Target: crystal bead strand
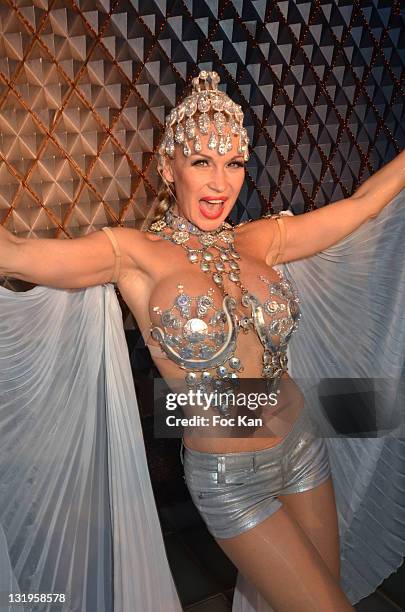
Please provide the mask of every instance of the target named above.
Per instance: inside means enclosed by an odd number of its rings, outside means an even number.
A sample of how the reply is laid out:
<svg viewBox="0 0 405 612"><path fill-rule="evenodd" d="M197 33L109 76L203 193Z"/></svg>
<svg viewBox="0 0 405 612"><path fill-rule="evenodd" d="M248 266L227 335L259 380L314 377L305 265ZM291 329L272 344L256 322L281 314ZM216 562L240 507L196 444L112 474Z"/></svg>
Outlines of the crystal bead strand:
<svg viewBox="0 0 405 612"><path fill-rule="evenodd" d="M200 264L200 269L205 273L210 273L215 284L219 287L223 294L227 295L223 282L223 277L225 273L230 281L239 287L242 293L242 302L244 306L248 305L243 297L249 294L248 290L243 286L240 280L240 268L238 262L240 255L235 249L233 228L228 223L224 223L214 231L208 232L201 230L187 220L168 211L164 219L151 225L149 231L158 234L161 238L181 246L186 252L190 263ZM193 235L201 243L201 248L190 247L187 243ZM217 254L211 253L210 248L217 250ZM166 232L166 228L172 230L170 233Z"/></svg>

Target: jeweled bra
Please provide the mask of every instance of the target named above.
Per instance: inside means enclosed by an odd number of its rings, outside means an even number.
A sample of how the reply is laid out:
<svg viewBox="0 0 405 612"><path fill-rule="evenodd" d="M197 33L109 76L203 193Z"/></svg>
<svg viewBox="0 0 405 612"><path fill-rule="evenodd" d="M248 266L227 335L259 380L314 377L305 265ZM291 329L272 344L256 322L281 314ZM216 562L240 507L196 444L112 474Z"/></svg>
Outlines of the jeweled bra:
<svg viewBox="0 0 405 612"><path fill-rule="evenodd" d="M168 212L163 220L157 221L150 226L150 231L186 250L190 264L200 264L201 271L211 274L214 282L224 295L221 308L215 307L212 288L201 295L193 296L186 293L182 284L177 285L178 293L171 308L163 310L157 305L152 308L160 317L161 325L151 328L152 337L156 340L167 357L187 372L185 378L187 386L193 389L226 391L233 389L243 368L240 358L235 356L237 337L240 329L247 333L251 330L255 330L263 346L262 365L262 377L266 380L269 391L275 388L282 374L287 371L287 345L292 333L297 329L300 315L298 296L292 284L278 270L279 280L271 281L262 276L258 278L268 285L269 297L262 303L242 285L239 276L239 255L235 249L232 225L224 224L213 232L204 232L185 219ZM236 284L242 291L241 304L250 309L250 316L237 313L237 300L224 290L223 279L225 273L231 282ZM191 235L199 240L201 248L188 247L187 243ZM223 410L216 408L225 415L228 409L226 405ZM271 319L266 323L265 313Z"/></svg>

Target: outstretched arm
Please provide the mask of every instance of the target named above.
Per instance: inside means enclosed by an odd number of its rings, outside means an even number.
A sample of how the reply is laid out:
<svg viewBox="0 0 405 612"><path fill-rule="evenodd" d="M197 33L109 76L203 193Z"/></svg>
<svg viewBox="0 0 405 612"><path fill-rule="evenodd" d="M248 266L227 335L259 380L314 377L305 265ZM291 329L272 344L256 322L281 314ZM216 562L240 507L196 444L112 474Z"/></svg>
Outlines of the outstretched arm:
<svg viewBox="0 0 405 612"><path fill-rule="evenodd" d="M113 280L117 282L119 274L123 274L127 268L136 268L136 262L133 257L134 249L139 234L138 230L122 228L114 228L112 242L103 230L75 239L22 239L15 236L0 226L0 275L7 276L38 284L59 288L73 289L102 284ZM120 266L118 270L114 242L120 253Z"/></svg>
<svg viewBox="0 0 405 612"><path fill-rule="evenodd" d="M321 251L331 246L355 230L367 220L377 216L383 209L405 186L405 150L393 160L384 166L364 182L351 197L330 204L324 207L295 217L285 216L277 220L273 220L273 240L267 255L266 260L270 265L305 258Z"/></svg>

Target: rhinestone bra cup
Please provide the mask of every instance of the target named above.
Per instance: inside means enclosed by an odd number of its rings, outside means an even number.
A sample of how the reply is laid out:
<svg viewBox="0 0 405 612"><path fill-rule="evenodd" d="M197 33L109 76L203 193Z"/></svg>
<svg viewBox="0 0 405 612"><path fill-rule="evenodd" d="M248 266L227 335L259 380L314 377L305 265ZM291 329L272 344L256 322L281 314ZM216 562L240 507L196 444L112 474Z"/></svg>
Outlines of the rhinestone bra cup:
<svg viewBox="0 0 405 612"><path fill-rule="evenodd" d="M269 389L273 389L283 373L287 371L287 345L292 333L297 329L300 316L299 299L294 286L278 271L279 279L272 282L262 275L258 278L267 285L269 295L263 304L241 284L235 259L240 258L234 247L233 233L228 225L215 233L202 232L183 219L168 215L165 221L150 229L163 238L184 248L191 264L200 263L200 270L211 274L214 282L224 295L221 307L214 304L214 289L209 289L202 295L189 295L182 284L177 285L178 293L171 308L163 310L157 305L152 309L160 318L161 325L155 325L151 330L152 336L160 345L167 357L187 372L185 378L188 388L209 392L215 390L223 392L232 391L238 383L238 375L244 369L241 359L235 355L238 332L242 330L246 333L252 330L256 332L263 346L262 363L262 376L266 381ZM236 298L226 293L222 282L224 274L241 289L241 304L250 311L250 315L238 315ZM185 244L189 238L189 233L199 237L202 249L192 249ZM226 408L217 407L220 413L226 414ZM170 233L163 233L168 228L175 230Z"/></svg>

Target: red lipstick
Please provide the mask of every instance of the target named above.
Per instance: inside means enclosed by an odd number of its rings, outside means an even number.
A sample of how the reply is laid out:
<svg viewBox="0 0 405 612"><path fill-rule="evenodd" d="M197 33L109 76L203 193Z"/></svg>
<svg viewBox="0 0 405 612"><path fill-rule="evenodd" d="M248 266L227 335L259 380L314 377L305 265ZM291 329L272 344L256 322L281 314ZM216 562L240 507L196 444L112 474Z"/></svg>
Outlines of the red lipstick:
<svg viewBox="0 0 405 612"><path fill-rule="evenodd" d="M201 198L201 200L204 200L209 202L212 201L220 201L224 203L228 200L228 197L220 197L209 196Z"/></svg>
<svg viewBox="0 0 405 612"><path fill-rule="evenodd" d="M206 218L211 219L215 219L221 216L223 211L224 205L228 198L222 197L207 196L203 198L199 201L199 209L201 214Z"/></svg>

